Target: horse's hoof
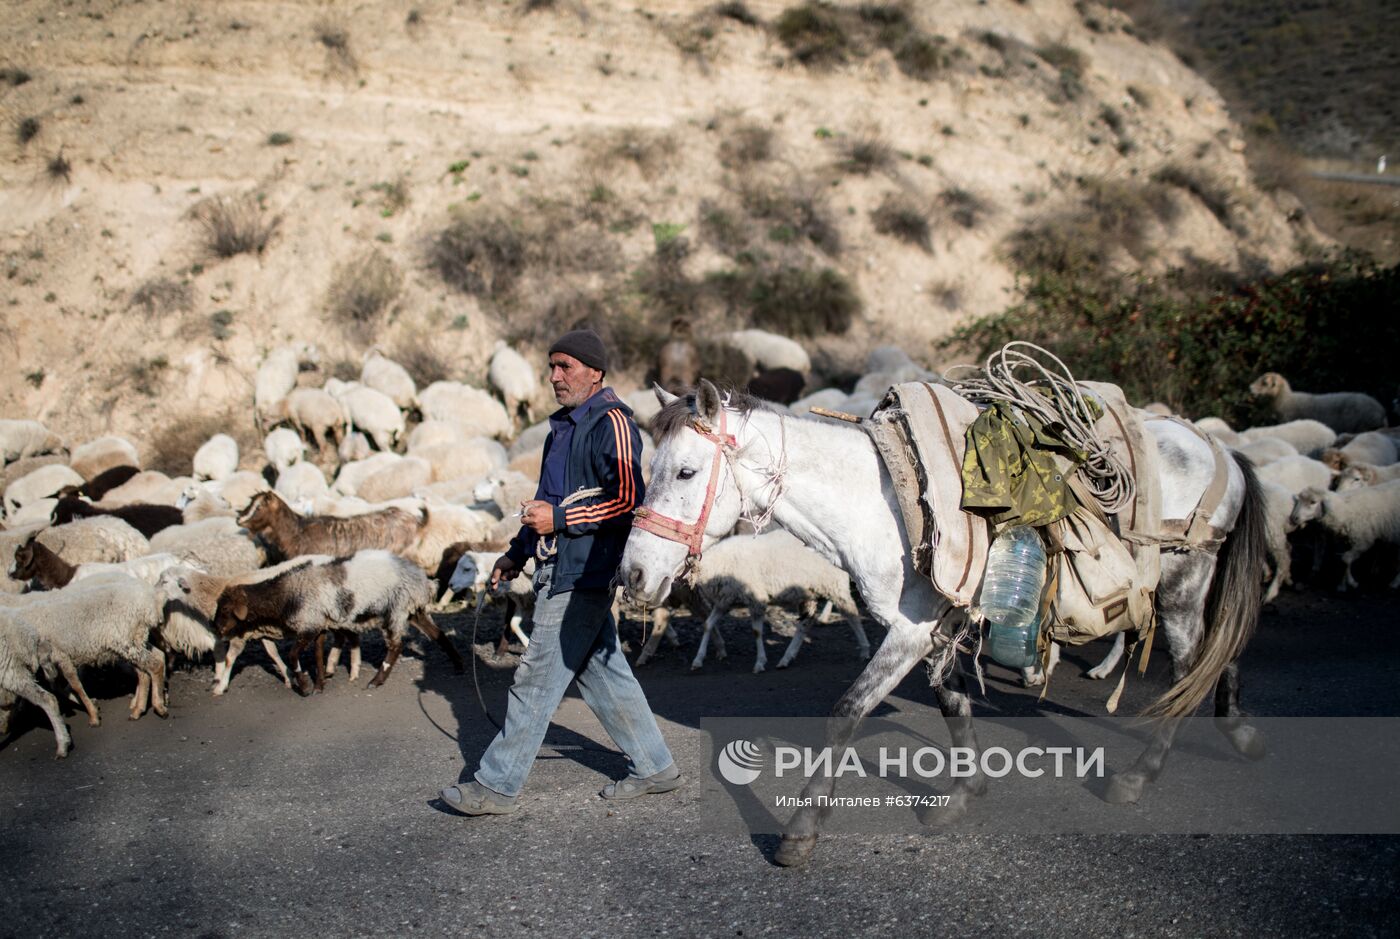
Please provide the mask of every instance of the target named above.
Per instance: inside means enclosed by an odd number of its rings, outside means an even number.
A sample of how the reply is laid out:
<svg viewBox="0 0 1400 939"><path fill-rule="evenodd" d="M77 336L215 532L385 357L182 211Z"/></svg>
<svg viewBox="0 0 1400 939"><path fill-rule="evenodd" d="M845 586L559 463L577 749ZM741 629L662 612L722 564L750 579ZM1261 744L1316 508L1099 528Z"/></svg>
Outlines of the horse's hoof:
<svg viewBox="0 0 1400 939"><path fill-rule="evenodd" d="M787 867L798 867L805 866L809 861L814 851L818 836L814 834L801 836L784 835L774 856L774 862L780 866Z"/></svg>
<svg viewBox="0 0 1400 939"><path fill-rule="evenodd" d="M1140 798L1146 781L1141 777L1124 774L1115 774L1109 781L1104 797L1105 801L1111 804L1136 804Z"/></svg>
<svg viewBox="0 0 1400 939"><path fill-rule="evenodd" d="M1267 750L1264 735L1251 725L1244 725L1227 734L1232 745L1239 754L1250 760L1259 760L1265 756Z"/></svg>

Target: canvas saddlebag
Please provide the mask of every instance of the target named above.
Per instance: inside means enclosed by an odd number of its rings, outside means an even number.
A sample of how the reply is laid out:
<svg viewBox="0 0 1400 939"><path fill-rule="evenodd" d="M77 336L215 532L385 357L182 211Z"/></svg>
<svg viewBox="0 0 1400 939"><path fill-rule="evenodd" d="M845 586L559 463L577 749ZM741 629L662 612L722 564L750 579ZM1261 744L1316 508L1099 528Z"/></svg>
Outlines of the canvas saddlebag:
<svg viewBox="0 0 1400 939"><path fill-rule="evenodd" d="M1077 645L1127 629L1145 628L1152 618L1152 594L1156 584L1144 582L1139 565L1126 545L1099 514L1081 506L1069 515L1040 529L1047 551L1047 594L1049 621L1048 638L1062 644Z"/></svg>

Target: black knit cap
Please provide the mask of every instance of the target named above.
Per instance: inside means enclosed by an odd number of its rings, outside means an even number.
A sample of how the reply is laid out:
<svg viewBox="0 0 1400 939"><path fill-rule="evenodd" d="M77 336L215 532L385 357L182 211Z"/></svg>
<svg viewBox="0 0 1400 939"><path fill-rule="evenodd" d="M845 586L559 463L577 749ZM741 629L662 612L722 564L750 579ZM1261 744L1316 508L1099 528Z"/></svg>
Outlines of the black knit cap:
<svg viewBox="0 0 1400 939"><path fill-rule="evenodd" d="M580 329L568 332L557 339L549 350L549 356L557 352L569 355L585 365L606 373L608 366L608 357L606 348L600 336L591 329Z"/></svg>

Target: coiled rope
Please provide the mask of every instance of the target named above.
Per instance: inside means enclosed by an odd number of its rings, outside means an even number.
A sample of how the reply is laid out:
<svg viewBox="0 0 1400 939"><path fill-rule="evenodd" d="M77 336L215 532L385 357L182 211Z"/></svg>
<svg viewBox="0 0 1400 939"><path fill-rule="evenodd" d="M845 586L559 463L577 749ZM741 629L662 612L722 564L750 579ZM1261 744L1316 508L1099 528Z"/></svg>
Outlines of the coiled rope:
<svg viewBox="0 0 1400 939"><path fill-rule="evenodd" d="M1094 498L1106 514L1117 513L1131 503L1136 494L1136 483L1129 469L1105 444L1094 430L1095 418L1081 387L1061 360L1044 348L1029 342L1013 341L991 355L981 370L973 366L956 366L945 374L954 391L976 403L1006 402L1043 421L1063 426L1063 439L1089 456L1078 468ZM973 371L967 378L955 378L953 372ZM1054 365L1046 365L1038 356L1050 360Z"/></svg>
<svg viewBox="0 0 1400 939"><path fill-rule="evenodd" d="M547 561L557 553L557 535L552 536L540 535L537 540L536 547L536 559L541 562ZM578 489L559 503L561 508L574 504L585 499L601 495L604 490L600 487Z"/></svg>

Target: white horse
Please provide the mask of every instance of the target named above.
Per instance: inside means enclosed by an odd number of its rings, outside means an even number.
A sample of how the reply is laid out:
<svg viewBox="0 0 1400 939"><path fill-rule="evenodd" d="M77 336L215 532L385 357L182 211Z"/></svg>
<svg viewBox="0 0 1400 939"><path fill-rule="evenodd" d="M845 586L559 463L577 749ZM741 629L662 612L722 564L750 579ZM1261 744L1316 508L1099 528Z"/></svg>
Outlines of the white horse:
<svg viewBox="0 0 1400 939"><path fill-rule="evenodd" d="M920 660L942 651L967 617L915 570L893 483L872 442L861 430L833 423L790 418L737 394L723 398L711 383L702 380L695 395L682 399L655 388L663 406L653 423L656 450L644 507L640 508L619 569L621 584L636 598L658 605L707 543L729 532L743 514L772 519L851 575L872 616L889 630L875 656L836 705L828 723L827 744L844 749L858 726ZM1136 764L1111 778L1106 797L1112 803L1134 803L1160 771L1178 723L1214 690L1218 725L1239 752L1255 759L1263 754L1263 740L1238 708L1237 660L1257 621L1265 557L1262 501L1249 463L1227 460L1229 478L1225 496L1209 521L1228 535L1216 558L1216 551L1163 551L1155 608L1172 657L1174 686L1148 710L1164 716ZM1160 454L1163 518L1189 517L1214 476L1216 464L1210 443L1176 421L1153 421L1148 424ZM774 860L785 866L804 864L813 852L825 811L818 796L831 796L835 778L816 776L802 793L810 800L791 818ZM955 746L977 747L963 672L957 662L935 691ZM956 781L944 821L966 812L969 798L984 793L987 781L979 774Z"/></svg>

